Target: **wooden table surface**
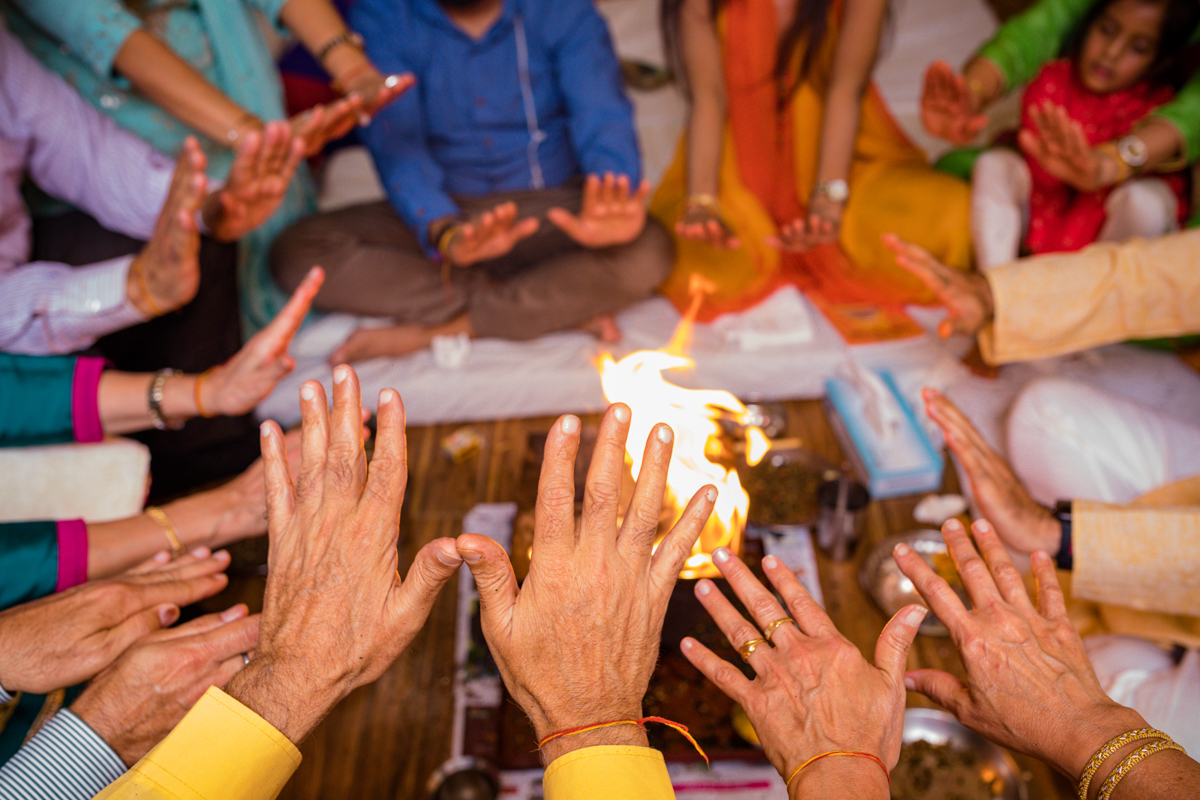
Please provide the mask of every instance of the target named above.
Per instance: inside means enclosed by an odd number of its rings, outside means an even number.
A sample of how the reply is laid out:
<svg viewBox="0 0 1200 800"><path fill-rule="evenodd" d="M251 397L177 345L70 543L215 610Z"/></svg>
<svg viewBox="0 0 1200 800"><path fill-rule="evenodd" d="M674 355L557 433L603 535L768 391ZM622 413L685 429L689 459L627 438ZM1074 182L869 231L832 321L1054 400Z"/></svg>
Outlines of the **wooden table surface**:
<svg viewBox="0 0 1200 800"><path fill-rule="evenodd" d="M280 796L286 800L418 800L426 797L426 779L449 756L452 704L451 689L456 593L453 583L440 597L424 630L390 670L375 684L356 691L331 713L302 747L304 763ZM555 418L544 417L474 424L486 440L480 454L454 465L440 451L440 439L460 426L447 424L409 430L409 481L401 525L401 567L404 572L418 548L434 538L458 536L463 515L478 503L516 501L529 435L547 431ZM916 497L873 502L866 512L865 538L852 562L833 563L818 554L818 566L828 612L841 631L870 658L886 619L857 585L857 566L875 541L917 526L911 516ZM845 460L818 401L787 402L787 437L799 437L803 446L839 465ZM1036 760L1016 756L1028 782L1030 800L1070 800L1071 785ZM948 639L919 636L910 656L909 668L936 667L961 675L962 667ZM204 606L216 610L240 599L257 611L261 606L262 577L234 577L227 591ZM909 694L909 706L933 705L920 696ZM946 491L957 490L953 470L947 470Z"/></svg>

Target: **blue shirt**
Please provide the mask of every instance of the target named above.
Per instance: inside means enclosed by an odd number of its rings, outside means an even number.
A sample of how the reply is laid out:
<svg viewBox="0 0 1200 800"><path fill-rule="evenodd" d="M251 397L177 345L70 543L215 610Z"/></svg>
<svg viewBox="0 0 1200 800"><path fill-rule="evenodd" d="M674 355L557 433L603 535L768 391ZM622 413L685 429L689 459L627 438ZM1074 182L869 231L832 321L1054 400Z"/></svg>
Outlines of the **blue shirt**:
<svg viewBox="0 0 1200 800"><path fill-rule="evenodd" d="M640 179L640 163L630 103L623 92L620 70L605 24L590 0L505 0L502 16L480 40L474 40L452 23L436 0L358 0L351 13L351 25L364 37L368 56L384 74L412 72L418 84L379 114L363 134L393 208L429 250L428 223L460 212L450 195L480 196L497 192L559 187L582 174L626 174L635 185ZM528 79L522 91L520 34L526 43ZM539 130L545 135L536 146L530 146ZM535 113L528 113L527 92Z"/></svg>

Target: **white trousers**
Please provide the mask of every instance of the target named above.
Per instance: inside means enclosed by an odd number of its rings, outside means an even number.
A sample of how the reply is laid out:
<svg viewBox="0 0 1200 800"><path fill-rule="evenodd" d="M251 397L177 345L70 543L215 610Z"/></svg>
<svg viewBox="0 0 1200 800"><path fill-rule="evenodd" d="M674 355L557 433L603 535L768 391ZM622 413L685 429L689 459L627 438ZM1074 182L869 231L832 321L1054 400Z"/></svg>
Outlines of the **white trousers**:
<svg viewBox="0 0 1200 800"><path fill-rule="evenodd" d="M1048 377L1029 383L1013 404L1007 427L1008 451L1015 472L1036 500L1051 506L1057 499L1082 499L1123 504L1156 487L1200 473L1200 426L1180 421L1086 384ZM1114 701L1134 708L1153 726L1170 734L1191 753L1200 753L1200 651L1190 649L1177 664L1168 653L1148 641L1127 636L1105 635L1090 637L1085 643L1103 687Z"/></svg>
<svg viewBox="0 0 1200 800"><path fill-rule="evenodd" d="M1032 189L1030 173L1024 157L1008 148L992 148L979 155L972 172L971 224L977 267L983 271L1015 260L1029 225L1029 201ZM1158 178L1149 177L1130 180L1113 190L1106 202L1107 219L1098 236L1098 241L1120 241L1135 237L1152 238L1177 229L1178 200L1166 182Z"/></svg>

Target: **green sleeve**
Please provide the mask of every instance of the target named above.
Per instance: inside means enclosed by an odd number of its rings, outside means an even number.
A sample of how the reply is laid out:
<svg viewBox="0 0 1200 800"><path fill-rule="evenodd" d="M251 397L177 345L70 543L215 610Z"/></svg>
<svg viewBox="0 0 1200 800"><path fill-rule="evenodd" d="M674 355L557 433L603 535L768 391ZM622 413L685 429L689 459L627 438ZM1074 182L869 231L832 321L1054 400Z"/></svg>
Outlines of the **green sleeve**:
<svg viewBox="0 0 1200 800"><path fill-rule="evenodd" d="M67 356L25 356L0 353L0 447L19 446L67 442L74 441L73 390L76 358Z"/></svg>
<svg viewBox="0 0 1200 800"><path fill-rule="evenodd" d="M1171 102L1158 109L1153 116L1171 123L1180 133L1184 141L1184 157L1190 164L1200 152L1200 72L1197 72L1183 87Z"/></svg>
<svg viewBox="0 0 1200 800"><path fill-rule="evenodd" d="M0 610L54 593L58 582L59 565L58 524L52 521L0 523Z"/></svg>
<svg viewBox="0 0 1200 800"><path fill-rule="evenodd" d="M1066 40L1084 17L1092 4L1092 0L1040 0L1028 10L1004 23L993 38L979 50L979 54L997 66L1003 74L1010 89L1027 83L1034 78L1043 65L1058 56Z"/></svg>

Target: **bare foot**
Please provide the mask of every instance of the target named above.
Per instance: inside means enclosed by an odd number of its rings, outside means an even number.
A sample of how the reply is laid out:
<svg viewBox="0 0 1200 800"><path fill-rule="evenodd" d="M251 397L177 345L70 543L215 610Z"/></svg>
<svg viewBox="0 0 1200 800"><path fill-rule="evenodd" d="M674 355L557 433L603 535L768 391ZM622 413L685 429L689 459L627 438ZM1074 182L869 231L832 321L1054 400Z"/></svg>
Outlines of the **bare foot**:
<svg viewBox="0 0 1200 800"><path fill-rule="evenodd" d="M436 336L453 336L463 333L475 337L468 316L464 314L442 325L429 327L413 324L406 324L380 328L359 328L329 357L329 363L334 366L345 363L352 363L379 357L400 357L429 347Z"/></svg>
<svg viewBox="0 0 1200 800"><path fill-rule="evenodd" d="M591 334L603 343L614 344L622 341L623 335L614 318L611 314L601 314L579 325L578 329Z"/></svg>

